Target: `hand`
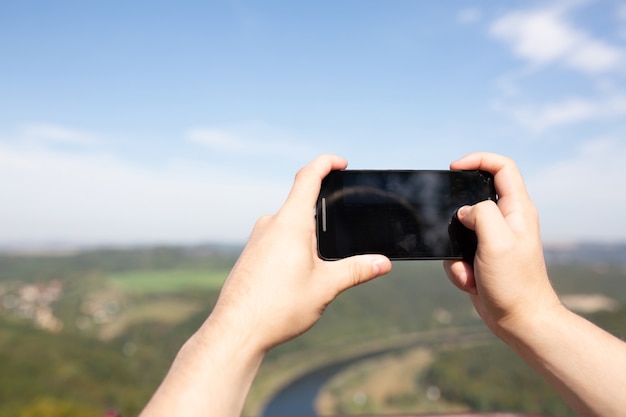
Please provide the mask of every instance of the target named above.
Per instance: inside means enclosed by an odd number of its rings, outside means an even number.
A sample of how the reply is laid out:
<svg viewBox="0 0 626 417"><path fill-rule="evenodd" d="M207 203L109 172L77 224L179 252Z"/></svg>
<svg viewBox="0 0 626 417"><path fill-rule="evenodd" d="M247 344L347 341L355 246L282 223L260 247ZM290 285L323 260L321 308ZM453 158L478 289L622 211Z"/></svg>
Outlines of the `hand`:
<svg viewBox="0 0 626 417"><path fill-rule="evenodd" d="M320 317L328 304L342 291L389 272L391 268L390 260L381 255L364 255L331 262L321 260L317 255L314 208L323 178L332 170L344 169L348 164L345 160L336 156L325 155L316 159L298 172L291 192L282 208L274 215L259 219L245 248L225 283L216 306L210 318L237 332L264 351L299 335L313 326Z"/></svg>
<svg viewBox="0 0 626 417"><path fill-rule="evenodd" d="M226 281L213 311L201 327L182 347L165 379L144 410L141 416L201 415L240 416L249 388L266 352L273 347L303 333L315 324L328 304L342 291L390 271L391 263L386 257L379 255L365 255L332 262L324 262L317 256L314 213L313 209L319 192L322 179L332 170L345 168L348 162L336 156L321 156L299 171L289 197L277 214L259 219L246 246Z"/></svg>
<svg viewBox="0 0 626 417"><path fill-rule="evenodd" d="M499 200L497 205L492 201L485 201L472 206L459 208L458 217L463 224L476 232L478 241L477 250L473 266L461 261L444 261L444 268L450 280L459 288L469 293L476 310L493 332L502 336L521 329L523 321L561 305L550 284L544 262L537 211L527 192L521 175L513 161L503 156L485 153L473 153L453 163L449 168L467 170L481 169L493 173Z"/></svg>

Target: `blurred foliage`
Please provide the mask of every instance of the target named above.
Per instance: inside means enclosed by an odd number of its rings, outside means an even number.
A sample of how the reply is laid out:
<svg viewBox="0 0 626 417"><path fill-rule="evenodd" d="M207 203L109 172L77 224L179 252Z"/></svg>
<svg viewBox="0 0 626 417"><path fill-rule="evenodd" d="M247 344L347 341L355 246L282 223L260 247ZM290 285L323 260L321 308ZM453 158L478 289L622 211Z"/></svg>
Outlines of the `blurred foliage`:
<svg viewBox="0 0 626 417"><path fill-rule="evenodd" d="M576 415L565 403L557 393L531 369L508 347L500 343L491 345L441 352L424 377L426 383L438 388L444 401L465 404L472 410L481 411L520 411L558 417L575 417Z"/></svg>
<svg viewBox="0 0 626 417"><path fill-rule="evenodd" d="M53 398L43 397L36 400L30 405L21 408L17 417L40 417L44 416L49 417L65 417L88 416L97 416L102 414L101 410L93 407L94 406L82 405L67 401L61 401Z"/></svg>
<svg viewBox="0 0 626 417"><path fill-rule="evenodd" d="M132 357L125 355L120 345L103 343L95 339L69 334L51 334L24 324L3 320L0 324L0 361L3 365L0 380L0 416L30 415L45 408L64 410L64 414L40 413L39 416L60 415L95 415L91 413L66 414L81 409L100 410L99 415L110 406L115 406L135 415L147 400L163 375L163 371L147 361L154 359L161 363L165 360L162 354L139 352ZM53 397L57 402L45 400Z"/></svg>
<svg viewBox="0 0 626 417"><path fill-rule="evenodd" d="M72 416L101 415L109 408L118 408L123 416L136 415L156 389L179 348L207 317L219 294L217 282L234 264L240 248L208 246L191 248L162 247L129 249L104 249L61 254L0 254L0 416ZM392 273L340 295L329 307L320 322L307 334L270 352L254 387L261 387L278 372L285 372L282 360L290 356L294 363L307 363L317 354L327 362L371 343L429 329L463 328L480 324L466 295L448 282L439 262L396 262ZM421 383L437 385L446 401L468 405L477 410L512 409L518 411L535 411L559 417L572 415L553 392L504 346L485 346L468 349L441 351ZM626 304L624 269L621 264L591 263L581 264L558 264L550 267L551 277L557 289L564 293L600 293ZM53 333L36 327L32 317L12 310L24 285L60 282L63 287L62 297L49 305L50 311L64 324L62 330ZM617 335L626 334L624 311L593 314L590 319ZM87 304L98 304L111 313L107 321L99 323L85 311ZM167 284L168 291L163 291L165 271L171 271L171 280L181 279L181 286ZM170 309L171 320L165 320L163 311L150 315L164 306ZM408 394L389 401L411 403L412 397ZM211 281L205 286L195 284L202 280L202 273ZM177 305L187 305L185 311L175 311ZM125 278L136 281L119 284Z"/></svg>

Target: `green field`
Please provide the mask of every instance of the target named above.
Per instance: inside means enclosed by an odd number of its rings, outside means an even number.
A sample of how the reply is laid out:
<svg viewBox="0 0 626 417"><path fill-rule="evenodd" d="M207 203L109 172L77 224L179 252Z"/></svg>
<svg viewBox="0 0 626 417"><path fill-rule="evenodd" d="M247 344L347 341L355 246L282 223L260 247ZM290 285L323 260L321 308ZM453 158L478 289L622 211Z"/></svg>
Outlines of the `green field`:
<svg viewBox="0 0 626 417"><path fill-rule="evenodd" d="M126 293L133 294L163 294L172 293L189 290L215 290L221 288L229 271L214 270L171 269L173 270L140 270L119 272L107 275L107 279L117 288Z"/></svg>
<svg viewBox="0 0 626 417"><path fill-rule="evenodd" d="M4 378L0 378L0 417L35 415L60 416L102 415L109 406L119 409L123 415L137 415L158 385L184 341L198 329L212 309L229 271L240 252L240 248L208 247L162 247L121 250L105 249L62 255L0 255L0 356ZM323 387L319 406L329 415L357 413L378 414L414 414L427 411L494 410L534 411L554 417L569 417L573 415L563 402L502 344L494 342L478 345L433 344L413 350L395 350L377 360L357 362ZM271 395L300 374L383 347L393 349L412 337L422 341L429 333L464 332L482 325L467 296L448 281L439 262L394 263L392 273L341 294L327 309L319 323L306 334L269 352L248 398L244 415L256 416ZM621 338L626 334L626 266L622 250L614 261L580 261L578 256L550 265L550 277L563 299L607 300L606 308L589 315L591 319ZM52 325L38 321L36 312L44 310L53 319ZM427 394L430 387L437 387L437 400Z"/></svg>

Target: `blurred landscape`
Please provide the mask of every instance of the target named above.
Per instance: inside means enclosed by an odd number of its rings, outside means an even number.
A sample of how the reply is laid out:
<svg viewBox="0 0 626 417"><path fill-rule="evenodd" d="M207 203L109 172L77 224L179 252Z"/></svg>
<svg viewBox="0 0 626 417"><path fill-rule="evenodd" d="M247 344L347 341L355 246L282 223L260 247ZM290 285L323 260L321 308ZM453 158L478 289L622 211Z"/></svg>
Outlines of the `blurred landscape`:
<svg viewBox="0 0 626 417"><path fill-rule="evenodd" d="M180 347L211 312L221 286L242 247L234 245L188 245L200 242L244 242L261 213L275 213L289 192L295 172L318 155L332 153L348 157L352 169L446 169L452 160L480 149L513 157L541 217L541 234L547 242L625 242L621 244L581 244L545 248L551 277L565 304L621 338L626 331L626 231L624 226L626 157L626 1L362 1L193 1L185 2L24 2L0 1L0 191L0 417L137 416L162 379ZM289 389L308 384L292 401L304 408L283 415L409 414L493 410L532 412L555 417L575 416L562 400L480 322L467 296L450 284L438 262L395 263L393 273L340 295L311 332L269 353L249 394L244 416L274 417Z"/></svg>
<svg viewBox="0 0 626 417"><path fill-rule="evenodd" d="M125 416L136 415L146 403L167 370L178 349L210 313L223 282L241 250L235 246L210 245L189 247L151 247L50 251L3 251L0 255L0 393L0 416L99 416L111 408ZM482 325L466 296L449 283L438 262L398 262L390 275L342 294L309 333L270 352L250 393L244 415L259 416L274 396L293 381L329 364L344 363L323 385L314 401L316 412L324 415L452 412L468 410L533 412L558 417L575 415L550 388ZM545 249L551 277L565 304L621 338L626 332L626 245L583 244Z"/></svg>

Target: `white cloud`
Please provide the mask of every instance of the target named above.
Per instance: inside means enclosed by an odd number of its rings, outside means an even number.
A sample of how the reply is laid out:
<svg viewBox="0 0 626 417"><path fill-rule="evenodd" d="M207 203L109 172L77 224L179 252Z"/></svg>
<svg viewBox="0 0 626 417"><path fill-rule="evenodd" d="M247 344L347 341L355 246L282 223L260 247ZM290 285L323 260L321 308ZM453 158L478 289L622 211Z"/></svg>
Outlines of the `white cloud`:
<svg viewBox="0 0 626 417"><path fill-rule="evenodd" d="M622 26L619 30L619 34L621 38L626 39L626 3L622 3L622 4L618 6L617 10L616 15L619 21L621 22Z"/></svg>
<svg viewBox="0 0 626 417"><path fill-rule="evenodd" d="M613 46L607 44L603 42L591 39L582 39L580 43L567 55L567 64L571 67L587 73L599 73L620 68L623 63L623 51Z"/></svg>
<svg viewBox="0 0 626 417"><path fill-rule="evenodd" d="M623 184L626 177L626 142L613 138L601 138L583 143L573 157L559 161L539 171L525 176L528 188L540 214L543 234L546 241L562 241L599 240L612 241L623 240L626 223L624 216L626 209L626 195Z"/></svg>
<svg viewBox="0 0 626 417"><path fill-rule="evenodd" d="M98 143L98 139L92 134L82 131L54 124L42 123L35 123L21 126L18 130L18 135L24 139L35 142L58 143L81 145L92 145Z"/></svg>
<svg viewBox="0 0 626 417"><path fill-rule="evenodd" d="M536 9L512 11L495 20L490 27L490 35L509 46L512 54L524 61L523 65L500 76L496 81L500 97L496 98L492 107L521 125L537 133L543 132L549 129L583 122L596 121L626 114L624 109L626 97L621 86L626 65L625 55L626 49L621 45L614 45L593 35L579 24L575 25L569 17L575 12L585 12L580 7L590 2L582 0L553 2ZM560 98L553 93L561 94L568 81L561 82L557 77L564 71L572 71L578 74L576 84L571 84L571 92ZM596 92L593 96L575 93L586 89ZM550 66L550 80L543 80L544 72ZM529 87L531 80L537 87ZM546 101L548 95L556 97Z"/></svg>
<svg viewBox="0 0 626 417"><path fill-rule="evenodd" d="M304 155L309 156L315 154L314 148L304 143L296 134L274 127L256 123L230 128L200 127L189 129L186 133L187 140L220 151L244 154L253 154L270 155L300 159Z"/></svg>
<svg viewBox="0 0 626 417"><path fill-rule="evenodd" d="M192 128L187 133L188 140L201 144L208 147L220 150L231 151L235 152L246 151L251 148L251 144L247 143L232 133L213 128Z"/></svg>
<svg viewBox="0 0 626 417"><path fill-rule="evenodd" d="M53 242L78 243L113 243L198 242L213 241L244 242L258 216L275 211L284 199L290 185L289 178L283 183L275 183L257 178L241 176L234 172L218 171L207 167L182 170L172 167L166 167L157 171L138 168L109 155L95 154L68 154L39 147L0 144L0 188L3 192L0 207L0 243L30 243Z"/></svg>
<svg viewBox="0 0 626 417"><path fill-rule="evenodd" d="M464 24L469 24L474 23L480 20L482 16L481 10L474 8L462 9L458 14L457 17L458 22Z"/></svg>
<svg viewBox="0 0 626 417"><path fill-rule="evenodd" d="M618 19L625 21L626 21L626 3L623 3L619 5L617 9L617 15Z"/></svg>
<svg viewBox="0 0 626 417"><path fill-rule="evenodd" d="M542 132L550 128L601 119L626 116L626 96L614 95L608 95L598 99L570 98L561 101L540 106L520 105L506 105L499 101L494 104L494 109L507 115L521 125L535 132Z"/></svg>
<svg viewBox="0 0 626 417"><path fill-rule="evenodd" d="M558 63L570 69L593 74L611 71L619 69L623 63L623 50L602 40L594 38L589 34L582 30L573 26L567 21L566 14L571 8L560 5L532 11L518 11L509 13L496 20L491 26L490 31L492 36L508 44L515 55L527 61L532 65L539 66L554 63Z"/></svg>
<svg viewBox="0 0 626 417"><path fill-rule="evenodd" d="M491 25L490 33L497 38L506 42L511 46L515 54L534 63L545 63L561 57L576 44L576 35L557 19L556 11L549 10L540 12L516 12L503 16Z"/></svg>

